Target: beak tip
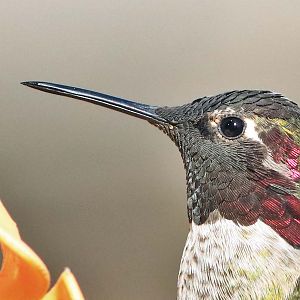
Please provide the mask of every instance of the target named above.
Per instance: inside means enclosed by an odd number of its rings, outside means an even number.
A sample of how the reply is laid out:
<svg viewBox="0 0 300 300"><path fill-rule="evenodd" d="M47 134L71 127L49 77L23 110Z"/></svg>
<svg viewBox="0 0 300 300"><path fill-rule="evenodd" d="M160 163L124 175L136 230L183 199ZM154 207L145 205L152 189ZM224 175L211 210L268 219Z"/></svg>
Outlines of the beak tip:
<svg viewBox="0 0 300 300"><path fill-rule="evenodd" d="M38 82L34 81L23 81L25 82L21 82L20 84L30 87L34 87L38 86Z"/></svg>

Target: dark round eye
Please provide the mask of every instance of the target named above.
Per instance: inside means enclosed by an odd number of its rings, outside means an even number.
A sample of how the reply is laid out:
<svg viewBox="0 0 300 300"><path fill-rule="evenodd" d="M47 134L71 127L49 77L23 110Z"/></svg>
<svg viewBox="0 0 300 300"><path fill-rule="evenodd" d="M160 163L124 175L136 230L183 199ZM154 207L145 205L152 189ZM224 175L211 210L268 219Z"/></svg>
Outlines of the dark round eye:
<svg viewBox="0 0 300 300"><path fill-rule="evenodd" d="M231 139L239 137L243 132L244 130L245 125L243 120L237 117L231 116L232 117L227 117L222 119L220 123L219 128L222 134L227 138Z"/></svg>

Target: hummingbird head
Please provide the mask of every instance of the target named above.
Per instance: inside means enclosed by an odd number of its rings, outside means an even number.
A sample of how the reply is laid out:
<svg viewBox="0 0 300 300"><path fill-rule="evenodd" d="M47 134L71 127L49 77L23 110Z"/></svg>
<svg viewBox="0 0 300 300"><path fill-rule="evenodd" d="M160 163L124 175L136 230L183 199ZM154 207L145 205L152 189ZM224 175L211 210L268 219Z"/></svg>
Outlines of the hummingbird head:
<svg viewBox="0 0 300 300"><path fill-rule="evenodd" d="M199 225L205 222L211 213L216 210L225 218L245 226L253 224L260 219L270 226L291 244L300 247L300 195L299 182L300 178L299 167L300 143L300 112L298 106L281 95L266 91L234 91L216 96L201 98L183 106L171 108L159 108L155 111L172 125L167 128L165 124L157 126L171 137L180 150L186 171L187 187L187 203L189 220Z"/></svg>
<svg viewBox="0 0 300 300"><path fill-rule="evenodd" d="M67 96L108 107L145 119L168 135L177 146L180 151L186 171L187 189L187 204L189 221L199 225L205 223L212 212L217 210L223 218L231 220L237 224L247 226L253 224L259 219L268 225L290 244L296 247L300 247L300 172L299 164L300 150L300 111L297 105L281 95L267 91L234 91L214 96L197 99L191 103L176 107L160 107L147 105L77 88L42 82L24 82L25 85L44 91Z"/></svg>

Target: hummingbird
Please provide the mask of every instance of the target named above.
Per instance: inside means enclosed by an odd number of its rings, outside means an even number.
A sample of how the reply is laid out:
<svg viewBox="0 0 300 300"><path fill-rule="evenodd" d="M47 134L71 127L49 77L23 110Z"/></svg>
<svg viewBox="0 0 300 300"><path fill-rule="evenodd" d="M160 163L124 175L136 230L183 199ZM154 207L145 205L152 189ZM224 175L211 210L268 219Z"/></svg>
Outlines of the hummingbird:
<svg viewBox="0 0 300 300"><path fill-rule="evenodd" d="M263 90L248 90L232 91L213 96L202 97L184 105L173 107L148 105L84 89L59 84L36 81L28 81L21 84L46 92L70 97L110 108L145 120L159 129L171 139L180 151L186 173L187 201L187 212L190 228L180 264L177 287L177 300L210 299L214 300L263 299L261 300L300 299L300 111L299 107L281 94Z"/></svg>

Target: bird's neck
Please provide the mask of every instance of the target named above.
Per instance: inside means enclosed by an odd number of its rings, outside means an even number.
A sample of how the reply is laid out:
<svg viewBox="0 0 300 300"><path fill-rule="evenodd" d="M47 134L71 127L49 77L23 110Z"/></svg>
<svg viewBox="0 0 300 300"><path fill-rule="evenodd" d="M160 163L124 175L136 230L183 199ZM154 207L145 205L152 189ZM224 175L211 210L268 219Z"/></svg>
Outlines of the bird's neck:
<svg viewBox="0 0 300 300"><path fill-rule="evenodd" d="M295 249L279 236L268 226L258 220L255 224L248 226L240 226L232 221L222 218L217 210L210 214L209 218L202 226L192 223L182 257L178 279L178 300L199 299L266 299L287 299L294 289L300 274L300 250Z"/></svg>

